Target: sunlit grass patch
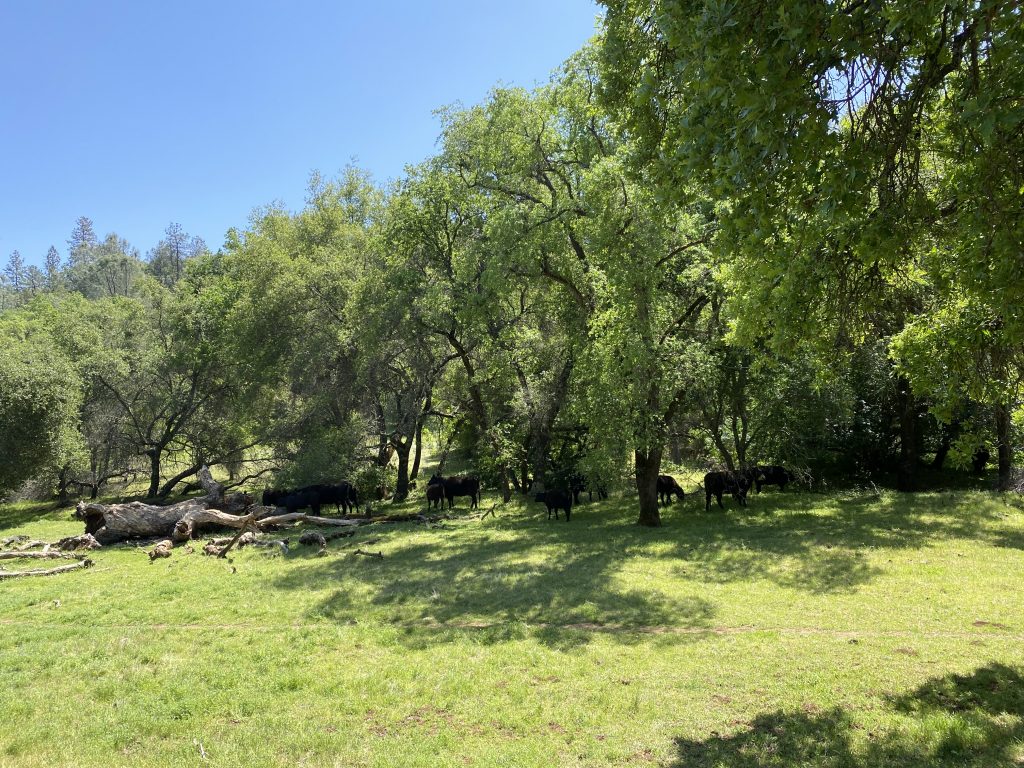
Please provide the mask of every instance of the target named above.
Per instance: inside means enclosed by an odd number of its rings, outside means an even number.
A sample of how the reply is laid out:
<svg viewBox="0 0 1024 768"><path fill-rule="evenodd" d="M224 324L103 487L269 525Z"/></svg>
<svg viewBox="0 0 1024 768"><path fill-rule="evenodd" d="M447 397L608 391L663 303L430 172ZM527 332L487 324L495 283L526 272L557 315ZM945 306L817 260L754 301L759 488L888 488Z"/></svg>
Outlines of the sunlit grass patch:
<svg viewBox="0 0 1024 768"><path fill-rule="evenodd" d="M702 498L667 506L662 529L637 528L632 498L578 506L571 523L547 521L540 505L514 502L482 521L464 509L437 529L409 523L363 527L353 539L332 542L324 558L297 546L287 555L249 549L233 552L228 562L181 550L154 564L132 545L100 549L89 571L0 585L0 765L195 765L205 753L211 765L634 765L737 766L1016 765L1024 738L1020 677L1024 672L1021 578L1024 574L1021 512L1000 496L980 492L830 495L766 491L743 508L704 511ZM21 532L48 539L81 531L68 512L22 505L0 509L1 538ZM351 554L372 539L383 561ZM421 508L416 497L398 510Z"/></svg>

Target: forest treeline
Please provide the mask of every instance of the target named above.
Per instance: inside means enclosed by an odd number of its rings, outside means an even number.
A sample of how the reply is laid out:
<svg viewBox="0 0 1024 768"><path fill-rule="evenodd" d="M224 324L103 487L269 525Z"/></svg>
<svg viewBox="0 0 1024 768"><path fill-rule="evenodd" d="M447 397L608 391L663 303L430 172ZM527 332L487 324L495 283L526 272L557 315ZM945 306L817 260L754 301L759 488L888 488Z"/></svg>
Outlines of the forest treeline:
<svg viewBox="0 0 1024 768"><path fill-rule="evenodd" d="M114 233L100 241L85 217L73 229L66 261L52 248L41 270L11 255L0 294L0 492L30 482L47 494L95 493L125 478L147 478L151 498L186 491L202 464L223 465L235 483L294 485L352 477L374 488L388 471L400 500L418 471L424 437L468 457L486 485L512 495L535 477L554 484L574 472L636 489L641 524L659 524L656 479L665 462L685 460L737 468L756 462L807 468L816 477L893 478L901 490L914 490L923 464L967 468L990 450L1003 483L1009 483L1020 422L1024 326L1024 28L1018 4L899 1L803 3L606 0L601 33L539 89L498 88L479 106L444 110L438 153L384 188L355 167L334 178L312 177L304 209L261 208L214 253L174 224L145 258Z"/></svg>

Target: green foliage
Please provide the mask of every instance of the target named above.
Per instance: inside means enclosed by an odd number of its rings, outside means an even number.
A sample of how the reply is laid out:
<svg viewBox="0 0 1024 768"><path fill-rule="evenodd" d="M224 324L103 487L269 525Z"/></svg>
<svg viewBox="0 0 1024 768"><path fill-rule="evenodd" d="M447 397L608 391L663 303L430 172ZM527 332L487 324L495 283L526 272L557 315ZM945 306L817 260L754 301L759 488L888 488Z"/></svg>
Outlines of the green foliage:
<svg viewBox="0 0 1024 768"><path fill-rule="evenodd" d="M0 327L0 454L4 457L0 465L0 494L10 491L25 481L49 468L74 460L82 450L81 439L75 429L82 396L81 385L70 362L45 339L25 334L24 329L7 319Z"/></svg>

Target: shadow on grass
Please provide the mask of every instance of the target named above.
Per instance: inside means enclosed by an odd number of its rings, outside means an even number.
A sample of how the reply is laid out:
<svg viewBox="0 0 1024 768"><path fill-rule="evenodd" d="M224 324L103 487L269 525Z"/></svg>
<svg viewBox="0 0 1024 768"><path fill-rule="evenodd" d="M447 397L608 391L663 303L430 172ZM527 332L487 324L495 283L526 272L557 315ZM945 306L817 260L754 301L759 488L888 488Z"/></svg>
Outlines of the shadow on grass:
<svg viewBox="0 0 1024 768"><path fill-rule="evenodd" d="M45 502L20 502L8 504L0 504L0 532L24 526L43 519L69 519L72 515L74 508L68 505L62 505L54 501Z"/></svg>
<svg viewBox="0 0 1024 768"><path fill-rule="evenodd" d="M739 733L700 740L677 739L677 768L728 766L736 768L795 765L826 768L874 768L881 765L904 768L966 767L989 768L1021 765L1021 741L1024 737L1024 679L1018 669L993 662L966 676L952 674L928 682L912 692L887 699L886 706L899 725L881 733L869 732L852 716L838 707L819 713L777 711L760 715Z"/></svg>
<svg viewBox="0 0 1024 768"><path fill-rule="evenodd" d="M402 627L402 641L411 645L445 642L448 631L471 631L476 642L499 643L530 635L553 647L572 648L589 642L596 632L603 632L625 643L637 642L637 633L665 625L698 631L710 627L716 612L713 603L696 594L674 597L655 589L625 588L612 582L626 550L659 541L662 534L604 515L581 524L547 521L532 510L483 524L468 519L442 529L382 529L371 534L384 540L368 549L387 551L383 560L345 556L298 563L276 582L278 588L297 589L320 582L340 584L311 613L320 618L342 623L363 621L367 614Z"/></svg>
<svg viewBox="0 0 1024 768"><path fill-rule="evenodd" d="M713 628L717 607L703 595L702 584L768 580L782 587L817 594L852 593L882 573L867 557L870 548L913 549L947 538L993 538L990 522L1002 515L993 505L956 503L954 497L832 496L787 493L752 499L750 508L706 512L691 499L664 510L665 527L654 529L637 527L630 499L578 506L571 523L547 521L540 506L503 508L496 519L481 521L463 519L429 531L405 524L367 528L359 536L382 538L383 561L351 556L303 559L274 582L278 588L291 590L336 585L309 613L321 619L343 623L371 620L389 622L400 628L402 643L428 645L451 640L450 632L472 631L480 643L504 642L528 634L553 647L568 648L584 644L599 631L625 644L655 637L655 643L694 642ZM686 576L663 591L664 561L675 563Z"/></svg>
<svg viewBox="0 0 1024 768"><path fill-rule="evenodd" d="M677 550L668 554L695 566L703 579L717 584L756 578L766 579L784 587L820 594L853 592L882 573L868 563L866 552L875 549L919 549L937 541L952 539L977 539L998 546L1020 546L1021 535L991 528L1004 515L994 504L963 505L961 494L876 495L872 493L829 496L803 493L767 493L751 497L748 508L730 507L704 512L702 500L689 499L666 513L680 530Z"/></svg>

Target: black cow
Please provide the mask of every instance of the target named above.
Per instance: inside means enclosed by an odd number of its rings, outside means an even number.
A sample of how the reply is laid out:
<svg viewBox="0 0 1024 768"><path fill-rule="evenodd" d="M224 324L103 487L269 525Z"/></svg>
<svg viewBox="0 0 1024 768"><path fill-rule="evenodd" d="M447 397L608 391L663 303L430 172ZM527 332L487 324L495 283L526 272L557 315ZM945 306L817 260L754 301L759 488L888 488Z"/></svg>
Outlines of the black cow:
<svg viewBox="0 0 1024 768"><path fill-rule="evenodd" d="M293 492L286 489L265 489L262 494L262 506L278 506L281 499L282 499L291 494Z"/></svg>
<svg viewBox="0 0 1024 768"><path fill-rule="evenodd" d="M471 508L477 508L480 497L480 483L479 478L472 476L457 476L443 477L439 474L434 474L427 485L442 485L444 489L444 495L448 502L448 508L452 509L454 505L454 498L460 496L471 496Z"/></svg>
<svg viewBox="0 0 1024 768"><path fill-rule="evenodd" d="M722 501L723 492L731 493L741 507L747 506L746 498L750 485L750 480L744 473L725 471L708 472L704 478L704 486L706 497L706 511L710 510L711 498L715 496L720 508L724 508Z"/></svg>
<svg viewBox="0 0 1024 768"><path fill-rule="evenodd" d="M289 492L277 500L275 505L286 508L289 513L293 513L306 508L310 508L315 516L319 516L321 506L320 495L315 489L305 488Z"/></svg>
<svg viewBox="0 0 1024 768"><path fill-rule="evenodd" d="M349 514L350 508L354 512L358 512L358 495L354 486L346 480L336 484L321 484L310 486L300 490L318 493L321 504L334 504L340 513L343 509L345 514Z"/></svg>
<svg viewBox="0 0 1024 768"><path fill-rule="evenodd" d="M685 493L683 489L673 477L668 475L659 475L657 479L657 490L659 498L659 503L671 504L672 500L672 496L674 493L679 501L685 500Z"/></svg>
<svg viewBox="0 0 1024 768"><path fill-rule="evenodd" d="M777 485L780 490L784 490L786 484L796 481L793 473L781 466L775 465L770 466L756 466L753 478L756 484L756 489L759 494L763 485Z"/></svg>
<svg viewBox="0 0 1024 768"><path fill-rule="evenodd" d="M445 497L444 485L440 483L435 483L427 485L426 492L426 497L428 504L428 509L435 507L440 511Z"/></svg>
<svg viewBox="0 0 1024 768"><path fill-rule="evenodd" d="M545 491L539 492L534 497L535 502L543 503L546 505L548 514L546 518L550 520L553 511L556 521L558 518L558 510L564 510L566 522L570 521L573 497L570 492L554 489L550 489Z"/></svg>

